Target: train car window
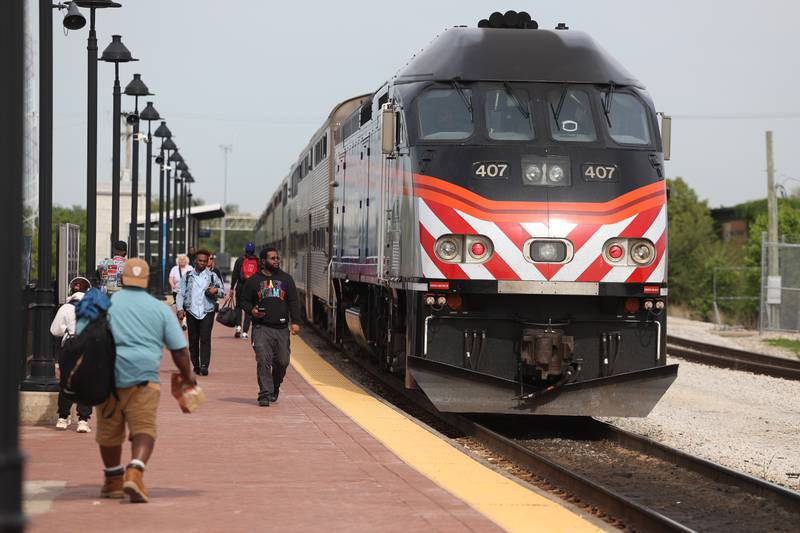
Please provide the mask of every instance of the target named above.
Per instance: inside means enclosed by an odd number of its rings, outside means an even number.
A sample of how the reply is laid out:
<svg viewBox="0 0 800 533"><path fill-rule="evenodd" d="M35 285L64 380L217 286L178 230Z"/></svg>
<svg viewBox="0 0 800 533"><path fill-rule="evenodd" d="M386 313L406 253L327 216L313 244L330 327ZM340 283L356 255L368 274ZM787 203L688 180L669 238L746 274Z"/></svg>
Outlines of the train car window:
<svg viewBox="0 0 800 533"><path fill-rule="evenodd" d="M505 89L487 90L485 104L486 122L489 138L496 140L504 140L525 141L534 139L534 131L532 125L532 115L527 94L516 91L512 92Z"/></svg>
<svg viewBox="0 0 800 533"><path fill-rule="evenodd" d="M592 142L597 140L596 131L592 116L591 104L588 94L582 90L564 87L564 89L549 92L547 97L551 135L554 140L570 142Z"/></svg>
<svg viewBox="0 0 800 533"><path fill-rule="evenodd" d="M418 108L421 138L425 140L462 140L468 138L472 135L474 128L471 112L464 100L465 96L470 102L472 98L472 91L468 89L463 89L464 98L454 89L434 89L426 92L418 98Z"/></svg>
<svg viewBox="0 0 800 533"><path fill-rule="evenodd" d="M604 102L608 102L608 114L609 132L613 140L618 143L623 144L650 145L651 141L648 114L644 104L631 94L614 92L610 96L605 91L602 95Z"/></svg>

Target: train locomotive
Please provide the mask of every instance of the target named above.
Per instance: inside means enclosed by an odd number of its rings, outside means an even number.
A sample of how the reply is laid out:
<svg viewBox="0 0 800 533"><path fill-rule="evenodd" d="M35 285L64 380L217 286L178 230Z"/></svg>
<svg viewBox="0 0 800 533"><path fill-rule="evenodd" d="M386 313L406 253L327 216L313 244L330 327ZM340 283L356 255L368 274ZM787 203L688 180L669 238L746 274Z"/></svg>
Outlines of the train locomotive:
<svg viewBox="0 0 800 533"><path fill-rule="evenodd" d="M560 24L553 30L539 29L526 13L496 13L476 26L447 28L374 93L354 97L337 105L303 150L272 196L256 227L257 245L277 247L283 257L283 268L295 277L306 317L336 342L355 347L387 371L403 376L407 387L419 387L438 409L450 412L590 416L646 416L677 377L677 365L666 365L667 221L664 157L669 150L669 116L660 120L643 85L584 33Z"/></svg>

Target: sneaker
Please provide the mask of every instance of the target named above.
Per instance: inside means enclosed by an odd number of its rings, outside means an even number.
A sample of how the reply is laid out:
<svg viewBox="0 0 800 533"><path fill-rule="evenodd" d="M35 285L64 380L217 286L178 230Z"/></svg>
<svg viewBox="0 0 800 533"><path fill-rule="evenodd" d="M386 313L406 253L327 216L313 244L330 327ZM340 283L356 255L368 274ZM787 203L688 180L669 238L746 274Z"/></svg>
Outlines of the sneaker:
<svg viewBox="0 0 800 533"><path fill-rule="evenodd" d="M58 418L56 425L56 429L61 430L65 430L69 427L70 423L70 421L69 417L65 418Z"/></svg>
<svg viewBox="0 0 800 533"><path fill-rule="evenodd" d="M91 429L88 420L79 420L78 423L77 428L77 432L80 433L90 433Z"/></svg>
<svg viewBox="0 0 800 533"><path fill-rule="evenodd" d="M143 471L133 466L128 466L125 473L123 487L124 493L128 495L131 503L147 503L149 500L148 495L143 483Z"/></svg>
<svg viewBox="0 0 800 533"><path fill-rule="evenodd" d="M115 475L106 475L104 483L99 497L104 498L123 499L124 497L123 485L124 481L122 474L117 474Z"/></svg>
<svg viewBox="0 0 800 533"><path fill-rule="evenodd" d="M270 401L269 398L265 397L263 398L259 398L258 401L258 405L261 407L267 407L270 405Z"/></svg>
<svg viewBox="0 0 800 533"><path fill-rule="evenodd" d="M268 397L270 402L274 403L277 402L279 394L279 388L276 387L274 393L269 395Z"/></svg>
<svg viewBox="0 0 800 533"><path fill-rule="evenodd" d="M247 339L248 338L248 334L246 332L242 332L241 334L241 338L243 339Z"/></svg>
<svg viewBox="0 0 800 533"><path fill-rule="evenodd" d="M235 329L235 335L234 333L235 338L239 338L240 337L242 333L242 329L241 326L236 326Z"/></svg>

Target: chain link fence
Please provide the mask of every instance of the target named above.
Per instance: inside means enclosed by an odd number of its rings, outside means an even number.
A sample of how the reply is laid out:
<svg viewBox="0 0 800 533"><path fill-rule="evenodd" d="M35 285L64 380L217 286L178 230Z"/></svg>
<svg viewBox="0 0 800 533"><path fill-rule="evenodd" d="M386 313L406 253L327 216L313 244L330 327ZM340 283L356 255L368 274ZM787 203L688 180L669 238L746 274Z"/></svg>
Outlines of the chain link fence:
<svg viewBox="0 0 800 533"><path fill-rule="evenodd" d="M761 272L761 267L714 267L712 278L712 299L714 318L717 328L726 328L725 324L732 317L738 322L743 322L747 325L754 326L756 310L761 298L758 289ZM748 320L742 320L749 317L753 317Z"/></svg>
<svg viewBox="0 0 800 533"><path fill-rule="evenodd" d="M762 238L761 262L760 331L777 331L800 332L800 244L778 243L772 243ZM768 255L770 248L777 251L778 267L770 274Z"/></svg>

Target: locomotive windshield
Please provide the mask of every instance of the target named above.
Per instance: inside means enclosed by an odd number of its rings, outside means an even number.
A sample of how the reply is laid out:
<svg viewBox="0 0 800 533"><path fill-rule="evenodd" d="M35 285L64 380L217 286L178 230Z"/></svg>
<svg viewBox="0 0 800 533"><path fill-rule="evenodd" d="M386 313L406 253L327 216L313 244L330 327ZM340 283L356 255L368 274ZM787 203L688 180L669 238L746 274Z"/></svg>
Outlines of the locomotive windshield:
<svg viewBox="0 0 800 533"><path fill-rule="evenodd" d="M598 143L626 146L652 146L655 141L652 126L654 117L646 102L630 89L614 90L607 86L580 84L557 84L506 82L474 82L466 84L453 82L451 86L435 85L422 91L415 100L416 130L413 134L419 142L453 142L476 144L499 142L545 142L549 140L561 143Z"/></svg>
<svg viewBox="0 0 800 533"><path fill-rule="evenodd" d="M526 91L514 91L507 85L502 89L491 89L487 91L485 99L486 125L489 138L496 140L534 140L534 129L532 123L532 116L529 103L530 98Z"/></svg>
<svg viewBox="0 0 800 533"><path fill-rule="evenodd" d="M420 97L418 105L420 120L420 138L427 140L462 140L468 138L472 135L474 127L471 109L472 91L468 89L435 89L427 91Z"/></svg>
<svg viewBox="0 0 800 533"><path fill-rule="evenodd" d="M602 96L604 101L608 101L608 112L609 132L613 140L621 144L649 145L651 141L647 112L642 103L631 94L623 93L613 93L604 92Z"/></svg>
<svg viewBox="0 0 800 533"><path fill-rule="evenodd" d="M589 96L584 90L564 87L561 91L548 91L548 106L550 110L550 124L551 134L554 140L570 142L593 142L597 138L594 124Z"/></svg>

